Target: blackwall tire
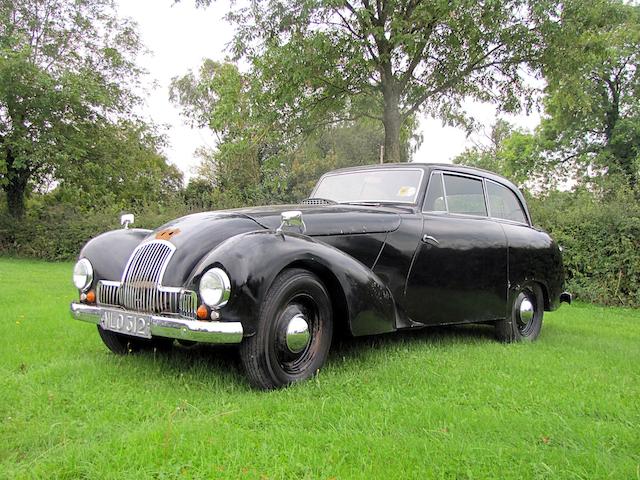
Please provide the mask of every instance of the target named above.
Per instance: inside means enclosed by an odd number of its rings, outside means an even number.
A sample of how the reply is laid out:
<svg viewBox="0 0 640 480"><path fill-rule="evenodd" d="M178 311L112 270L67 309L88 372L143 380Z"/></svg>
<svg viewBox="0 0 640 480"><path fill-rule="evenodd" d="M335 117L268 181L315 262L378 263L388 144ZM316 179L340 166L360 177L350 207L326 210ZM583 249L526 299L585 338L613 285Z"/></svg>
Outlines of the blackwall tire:
<svg viewBox="0 0 640 480"><path fill-rule="evenodd" d="M332 306L327 290L317 276L306 270L294 268L283 271L274 281L267 293L259 315L256 334L243 340L240 346L240 356L249 381L253 387L268 390L284 387L292 383L309 379L324 365L330 348L333 331Z"/></svg>
<svg viewBox="0 0 640 480"><path fill-rule="evenodd" d="M508 343L523 341L532 341L536 340L540 333L542 326L544 310L544 301L541 288L536 284L524 286L516 292L511 306L509 318L495 323L495 333L498 340Z"/></svg>

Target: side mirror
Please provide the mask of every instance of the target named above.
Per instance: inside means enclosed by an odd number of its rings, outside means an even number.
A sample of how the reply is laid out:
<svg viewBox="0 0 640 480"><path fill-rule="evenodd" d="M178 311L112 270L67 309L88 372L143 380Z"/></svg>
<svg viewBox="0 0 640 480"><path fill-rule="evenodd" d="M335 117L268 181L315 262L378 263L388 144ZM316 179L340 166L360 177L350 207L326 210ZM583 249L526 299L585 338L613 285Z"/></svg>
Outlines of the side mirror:
<svg viewBox="0 0 640 480"><path fill-rule="evenodd" d="M120 222L124 229L128 229L129 224L133 224L135 219L134 214L122 214L121 217Z"/></svg>
<svg viewBox="0 0 640 480"><path fill-rule="evenodd" d="M304 223L301 211L286 211L281 213L281 224L276 231L282 232L284 227L291 227L298 228L301 234L304 234L306 230L306 226Z"/></svg>

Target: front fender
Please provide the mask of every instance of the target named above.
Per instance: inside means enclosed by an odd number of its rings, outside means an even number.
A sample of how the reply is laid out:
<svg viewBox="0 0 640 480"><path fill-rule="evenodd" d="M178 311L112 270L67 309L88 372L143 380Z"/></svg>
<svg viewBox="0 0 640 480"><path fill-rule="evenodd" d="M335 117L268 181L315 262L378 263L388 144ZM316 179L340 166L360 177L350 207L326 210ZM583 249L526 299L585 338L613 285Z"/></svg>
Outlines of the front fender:
<svg viewBox="0 0 640 480"><path fill-rule="evenodd" d="M322 279L331 294L335 312L342 312L347 318L335 318L334 322L346 321L352 334L356 336L390 332L396 330L396 312L394 299L387 286L367 267L349 255L331 246L306 236L288 232L278 233L271 230L261 230L237 235L225 241L206 255L196 267L188 283L197 285L202 274L212 266L220 266L226 270L231 280L232 293L229 303L220 310L222 320L242 322L245 335L255 334L261 305L271 284L281 271L290 266L303 266L313 271Z"/></svg>
<svg viewBox="0 0 640 480"><path fill-rule="evenodd" d="M121 229L107 232L100 235L89 241L83 248L80 253L79 258L87 258L92 263L96 276L94 279L94 285L99 280L103 280L120 281L125 267L132 252L152 231L144 229Z"/></svg>

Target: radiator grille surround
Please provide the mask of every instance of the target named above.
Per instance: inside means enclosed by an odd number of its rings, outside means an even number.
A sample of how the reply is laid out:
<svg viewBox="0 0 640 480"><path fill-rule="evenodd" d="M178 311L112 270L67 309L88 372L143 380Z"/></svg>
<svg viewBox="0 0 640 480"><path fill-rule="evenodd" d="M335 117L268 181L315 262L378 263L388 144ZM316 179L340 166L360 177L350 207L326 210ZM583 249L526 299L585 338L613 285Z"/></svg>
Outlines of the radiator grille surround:
<svg viewBox="0 0 640 480"><path fill-rule="evenodd" d="M156 240L138 246L133 252L125 268L121 282L99 280L96 291L97 303L101 305L123 307L128 310L146 313L164 313L179 314L184 317L196 319L197 297L195 292L177 287L168 287L162 286L162 279L166 268L176 248L172 243L162 240Z"/></svg>

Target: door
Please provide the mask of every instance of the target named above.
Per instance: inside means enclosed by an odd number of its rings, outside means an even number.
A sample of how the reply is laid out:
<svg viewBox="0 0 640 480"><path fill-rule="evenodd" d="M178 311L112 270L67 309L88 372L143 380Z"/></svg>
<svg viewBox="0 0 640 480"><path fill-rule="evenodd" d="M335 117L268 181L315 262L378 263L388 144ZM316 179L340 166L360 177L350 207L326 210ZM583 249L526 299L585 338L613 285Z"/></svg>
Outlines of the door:
<svg viewBox="0 0 640 480"><path fill-rule="evenodd" d="M406 287L404 307L412 320L431 325L495 320L505 316L507 289L507 249L506 238L501 226L488 218L482 179L468 175L434 172L431 176L424 205L422 238L416 252Z"/></svg>

